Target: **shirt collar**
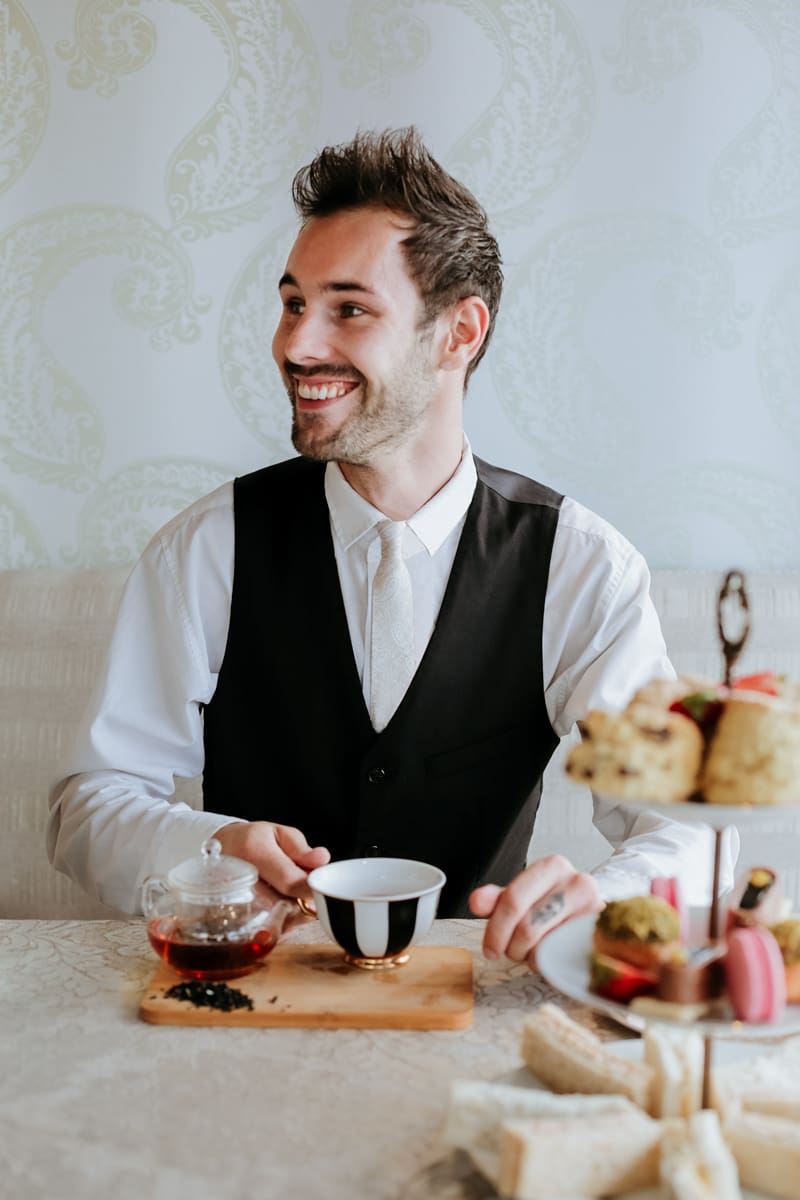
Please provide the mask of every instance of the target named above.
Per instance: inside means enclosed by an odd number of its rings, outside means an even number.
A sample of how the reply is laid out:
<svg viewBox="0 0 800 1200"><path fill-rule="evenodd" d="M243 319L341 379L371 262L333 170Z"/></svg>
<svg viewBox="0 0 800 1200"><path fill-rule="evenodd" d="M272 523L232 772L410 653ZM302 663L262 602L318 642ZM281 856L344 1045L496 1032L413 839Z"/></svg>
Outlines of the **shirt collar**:
<svg viewBox="0 0 800 1200"><path fill-rule="evenodd" d="M430 555L434 555L447 537L464 517L474 494L477 476L471 448L465 437L461 462L451 478L427 503L408 519L407 524ZM350 487L336 462L328 462L325 474L325 493L335 534L342 549L346 550L387 517Z"/></svg>

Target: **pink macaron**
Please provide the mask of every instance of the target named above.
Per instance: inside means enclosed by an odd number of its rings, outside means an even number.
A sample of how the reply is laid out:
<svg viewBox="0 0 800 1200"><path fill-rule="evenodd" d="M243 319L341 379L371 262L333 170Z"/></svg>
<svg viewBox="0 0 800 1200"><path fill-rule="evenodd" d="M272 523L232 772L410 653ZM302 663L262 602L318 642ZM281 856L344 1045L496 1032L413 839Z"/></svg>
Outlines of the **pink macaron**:
<svg viewBox="0 0 800 1200"><path fill-rule="evenodd" d="M679 881L677 877L656 877L651 880L650 895L663 899L675 909L679 916L680 922L680 940L685 945L689 940L689 916L687 908L683 901Z"/></svg>
<svg viewBox="0 0 800 1200"><path fill-rule="evenodd" d="M783 959L777 941L770 931L760 926L734 928L729 934L724 962L727 995L736 1018L747 1023L775 1022L782 1016L786 1003L786 979Z"/></svg>

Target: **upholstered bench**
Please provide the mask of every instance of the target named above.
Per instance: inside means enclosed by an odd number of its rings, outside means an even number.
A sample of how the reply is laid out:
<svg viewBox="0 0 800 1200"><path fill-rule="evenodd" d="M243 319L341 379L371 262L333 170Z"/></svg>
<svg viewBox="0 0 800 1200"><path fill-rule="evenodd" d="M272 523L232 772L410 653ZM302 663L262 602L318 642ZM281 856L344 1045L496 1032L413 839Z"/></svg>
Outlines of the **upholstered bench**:
<svg viewBox="0 0 800 1200"><path fill-rule="evenodd" d="M86 895L48 864L44 843L48 789L96 677L115 616L127 569L87 569L0 570L0 918L95 918L117 915ZM677 669L718 676L722 668L716 633L716 598L721 578L718 572L656 571L653 577L653 598L660 613L669 650ZM800 572L748 575L754 629L742 663L743 670L775 669L800 680ZM558 849L583 867L592 867L606 856L609 847L591 825L591 796L562 774L566 739L546 774L543 803L530 851L536 855ZM757 829L748 829L743 839L743 857L780 867L787 887L800 903L800 820L788 814L780 823L768 814ZM199 780L178 781L177 796L197 807L200 803Z"/></svg>

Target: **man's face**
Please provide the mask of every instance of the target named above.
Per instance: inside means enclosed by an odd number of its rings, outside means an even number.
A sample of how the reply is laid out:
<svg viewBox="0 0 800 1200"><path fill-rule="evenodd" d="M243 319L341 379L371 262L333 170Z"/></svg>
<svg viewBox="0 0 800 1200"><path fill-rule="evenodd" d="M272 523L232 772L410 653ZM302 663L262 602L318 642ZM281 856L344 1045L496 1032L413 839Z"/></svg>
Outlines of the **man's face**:
<svg viewBox="0 0 800 1200"><path fill-rule="evenodd" d="M420 295L406 268L401 242L410 233L410 225L385 209L361 208L311 220L301 231L291 251L280 286L283 312L272 343L273 355L280 370L293 407L292 441L299 453L318 460L370 465L377 456L406 442L417 430L437 391L430 328L422 328L423 309Z"/></svg>

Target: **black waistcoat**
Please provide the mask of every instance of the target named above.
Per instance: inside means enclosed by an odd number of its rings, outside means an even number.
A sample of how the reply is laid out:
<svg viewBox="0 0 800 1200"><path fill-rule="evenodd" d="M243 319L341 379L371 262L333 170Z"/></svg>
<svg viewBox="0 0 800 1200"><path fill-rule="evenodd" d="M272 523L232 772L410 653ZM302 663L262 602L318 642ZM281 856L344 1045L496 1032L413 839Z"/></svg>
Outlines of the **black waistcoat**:
<svg viewBox="0 0 800 1200"><path fill-rule="evenodd" d="M557 743L544 705L541 644L546 583L561 497L535 482L477 461L478 479L434 632L404 699L382 734L372 728L354 661L333 549L322 465L298 457L238 479L234 483L235 555L230 628L216 691L204 714L204 808L250 820L264 819L301 828L311 845L325 845L335 859L376 853L424 860L442 867L448 879L438 911L441 916L467 915L468 893L481 882L506 883L522 868L539 800L541 775Z"/></svg>

